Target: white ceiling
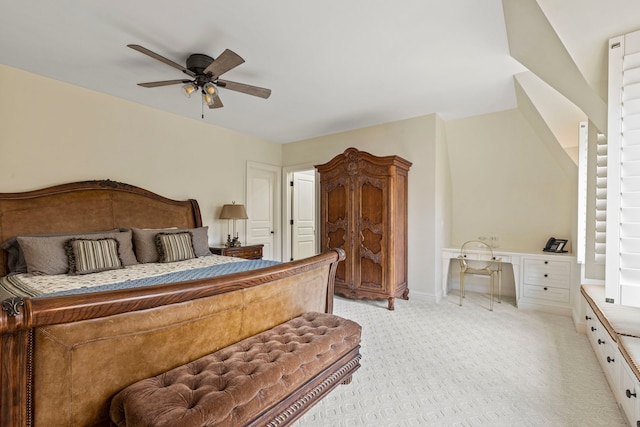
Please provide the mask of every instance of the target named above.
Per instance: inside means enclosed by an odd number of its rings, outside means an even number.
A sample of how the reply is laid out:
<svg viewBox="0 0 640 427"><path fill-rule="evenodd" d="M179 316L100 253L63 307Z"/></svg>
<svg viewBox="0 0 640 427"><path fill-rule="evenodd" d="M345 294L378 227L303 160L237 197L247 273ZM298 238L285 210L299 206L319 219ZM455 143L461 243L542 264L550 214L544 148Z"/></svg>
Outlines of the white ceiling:
<svg viewBox="0 0 640 427"><path fill-rule="evenodd" d="M135 85L140 82L179 79L185 74L125 46L137 43L182 65L191 53L203 53L216 57L227 47L242 56L246 62L225 74L222 78L272 89L272 96L267 100L227 90L220 91L225 108L204 111L206 122L282 143L438 112L446 120L516 107L513 75L525 69L509 56L501 0L403 0L391 3L383 0L273 0L269 1L165 0L107 1L87 0L0 0L0 63L202 121L200 99L186 99L178 85L146 89ZM589 82L598 85L607 69L603 63L607 38L640 28L640 2L633 0L539 0L540 4Z"/></svg>

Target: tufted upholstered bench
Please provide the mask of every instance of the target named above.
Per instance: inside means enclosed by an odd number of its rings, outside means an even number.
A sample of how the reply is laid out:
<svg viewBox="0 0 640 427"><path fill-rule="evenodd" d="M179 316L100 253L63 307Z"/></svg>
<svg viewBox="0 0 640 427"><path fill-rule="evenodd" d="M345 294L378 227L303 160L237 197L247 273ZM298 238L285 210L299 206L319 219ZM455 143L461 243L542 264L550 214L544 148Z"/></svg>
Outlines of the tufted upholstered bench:
<svg viewBox="0 0 640 427"><path fill-rule="evenodd" d="M116 394L112 400L110 414L113 425L120 426L261 426L265 425L276 426L286 425L297 419L316 402L340 383L349 383L353 372L359 368L361 326L354 322L328 313L306 313L273 328L155 377L134 383Z"/></svg>

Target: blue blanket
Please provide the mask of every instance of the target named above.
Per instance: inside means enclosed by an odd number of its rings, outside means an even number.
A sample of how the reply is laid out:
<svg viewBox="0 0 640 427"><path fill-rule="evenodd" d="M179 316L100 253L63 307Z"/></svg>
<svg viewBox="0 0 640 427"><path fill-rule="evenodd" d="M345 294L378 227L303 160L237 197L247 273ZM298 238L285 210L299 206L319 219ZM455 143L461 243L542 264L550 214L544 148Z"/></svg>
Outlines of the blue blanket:
<svg viewBox="0 0 640 427"><path fill-rule="evenodd" d="M164 274L162 275L139 279L129 280L123 282L93 287L87 287L51 293L41 296L56 296L89 293L112 290L127 289L171 283L194 280L223 275L252 270L278 264L280 262L268 260L248 260L244 261L234 262L195 269Z"/></svg>

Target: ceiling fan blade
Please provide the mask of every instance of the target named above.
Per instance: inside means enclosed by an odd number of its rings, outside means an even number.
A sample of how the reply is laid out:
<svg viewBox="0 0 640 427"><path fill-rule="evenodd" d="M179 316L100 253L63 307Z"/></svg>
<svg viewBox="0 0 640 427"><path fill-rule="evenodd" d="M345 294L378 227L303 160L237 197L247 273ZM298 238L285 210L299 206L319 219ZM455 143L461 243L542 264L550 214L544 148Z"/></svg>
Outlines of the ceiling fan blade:
<svg viewBox="0 0 640 427"><path fill-rule="evenodd" d="M213 95L211 95L213 99L213 103L208 105L210 109L219 108L220 108L224 106L216 91Z"/></svg>
<svg viewBox="0 0 640 427"><path fill-rule="evenodd" d="M226 80L218 79L216 83L219 87L222 87L231 90L267 99L271 93L270 89L254 86L249 85Z"/></svg>
<svg viewBox="0 0 640 427"><path fill-rule="evenodd" d="M143 47L139 45L133 44L129 44L128 47L142 53L147 55L168 65L177 69L193 77L196 75L194 73L183 66L162 56Z"/></svg>
<svg viewBox="0 0 640 427"><path fill-rule="evenodd" d="M245 62L244 59L234 52L228 49L227 49L217 58L204 70L204 74L212 73L215 78L230 70Z"/></svg>
<svg viewBox="0 0 640 427"><path fill-rule="evenodd" d="M138 85L143 87L150 88L171 85L184 83L185 84L190 82L190 80L169 80L165 81L159 81L142 83L138 83Z"/></svg>

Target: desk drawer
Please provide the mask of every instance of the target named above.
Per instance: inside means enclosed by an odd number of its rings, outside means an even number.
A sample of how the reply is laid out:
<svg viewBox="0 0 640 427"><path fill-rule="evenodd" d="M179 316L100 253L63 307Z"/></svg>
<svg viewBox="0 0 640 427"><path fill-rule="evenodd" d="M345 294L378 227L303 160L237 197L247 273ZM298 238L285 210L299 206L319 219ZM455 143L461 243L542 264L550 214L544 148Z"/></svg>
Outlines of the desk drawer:
<svg viewBox="0 0 640 427"><path fill-rule="evenodd" d="M524 259L523 272L524 285L535 285L545 287L553 287L569 289L570 287L571 265L567 262L538 259Z"/></svg>
<svg viewBox="0 0 640 427"><path fill-rule="evenodd" d="M537 299L549 301L553 301L565 303L570 303L570 293L569 289L545 286L531 285L525 284L523 287L524 293L524 297Z"/></svg>

